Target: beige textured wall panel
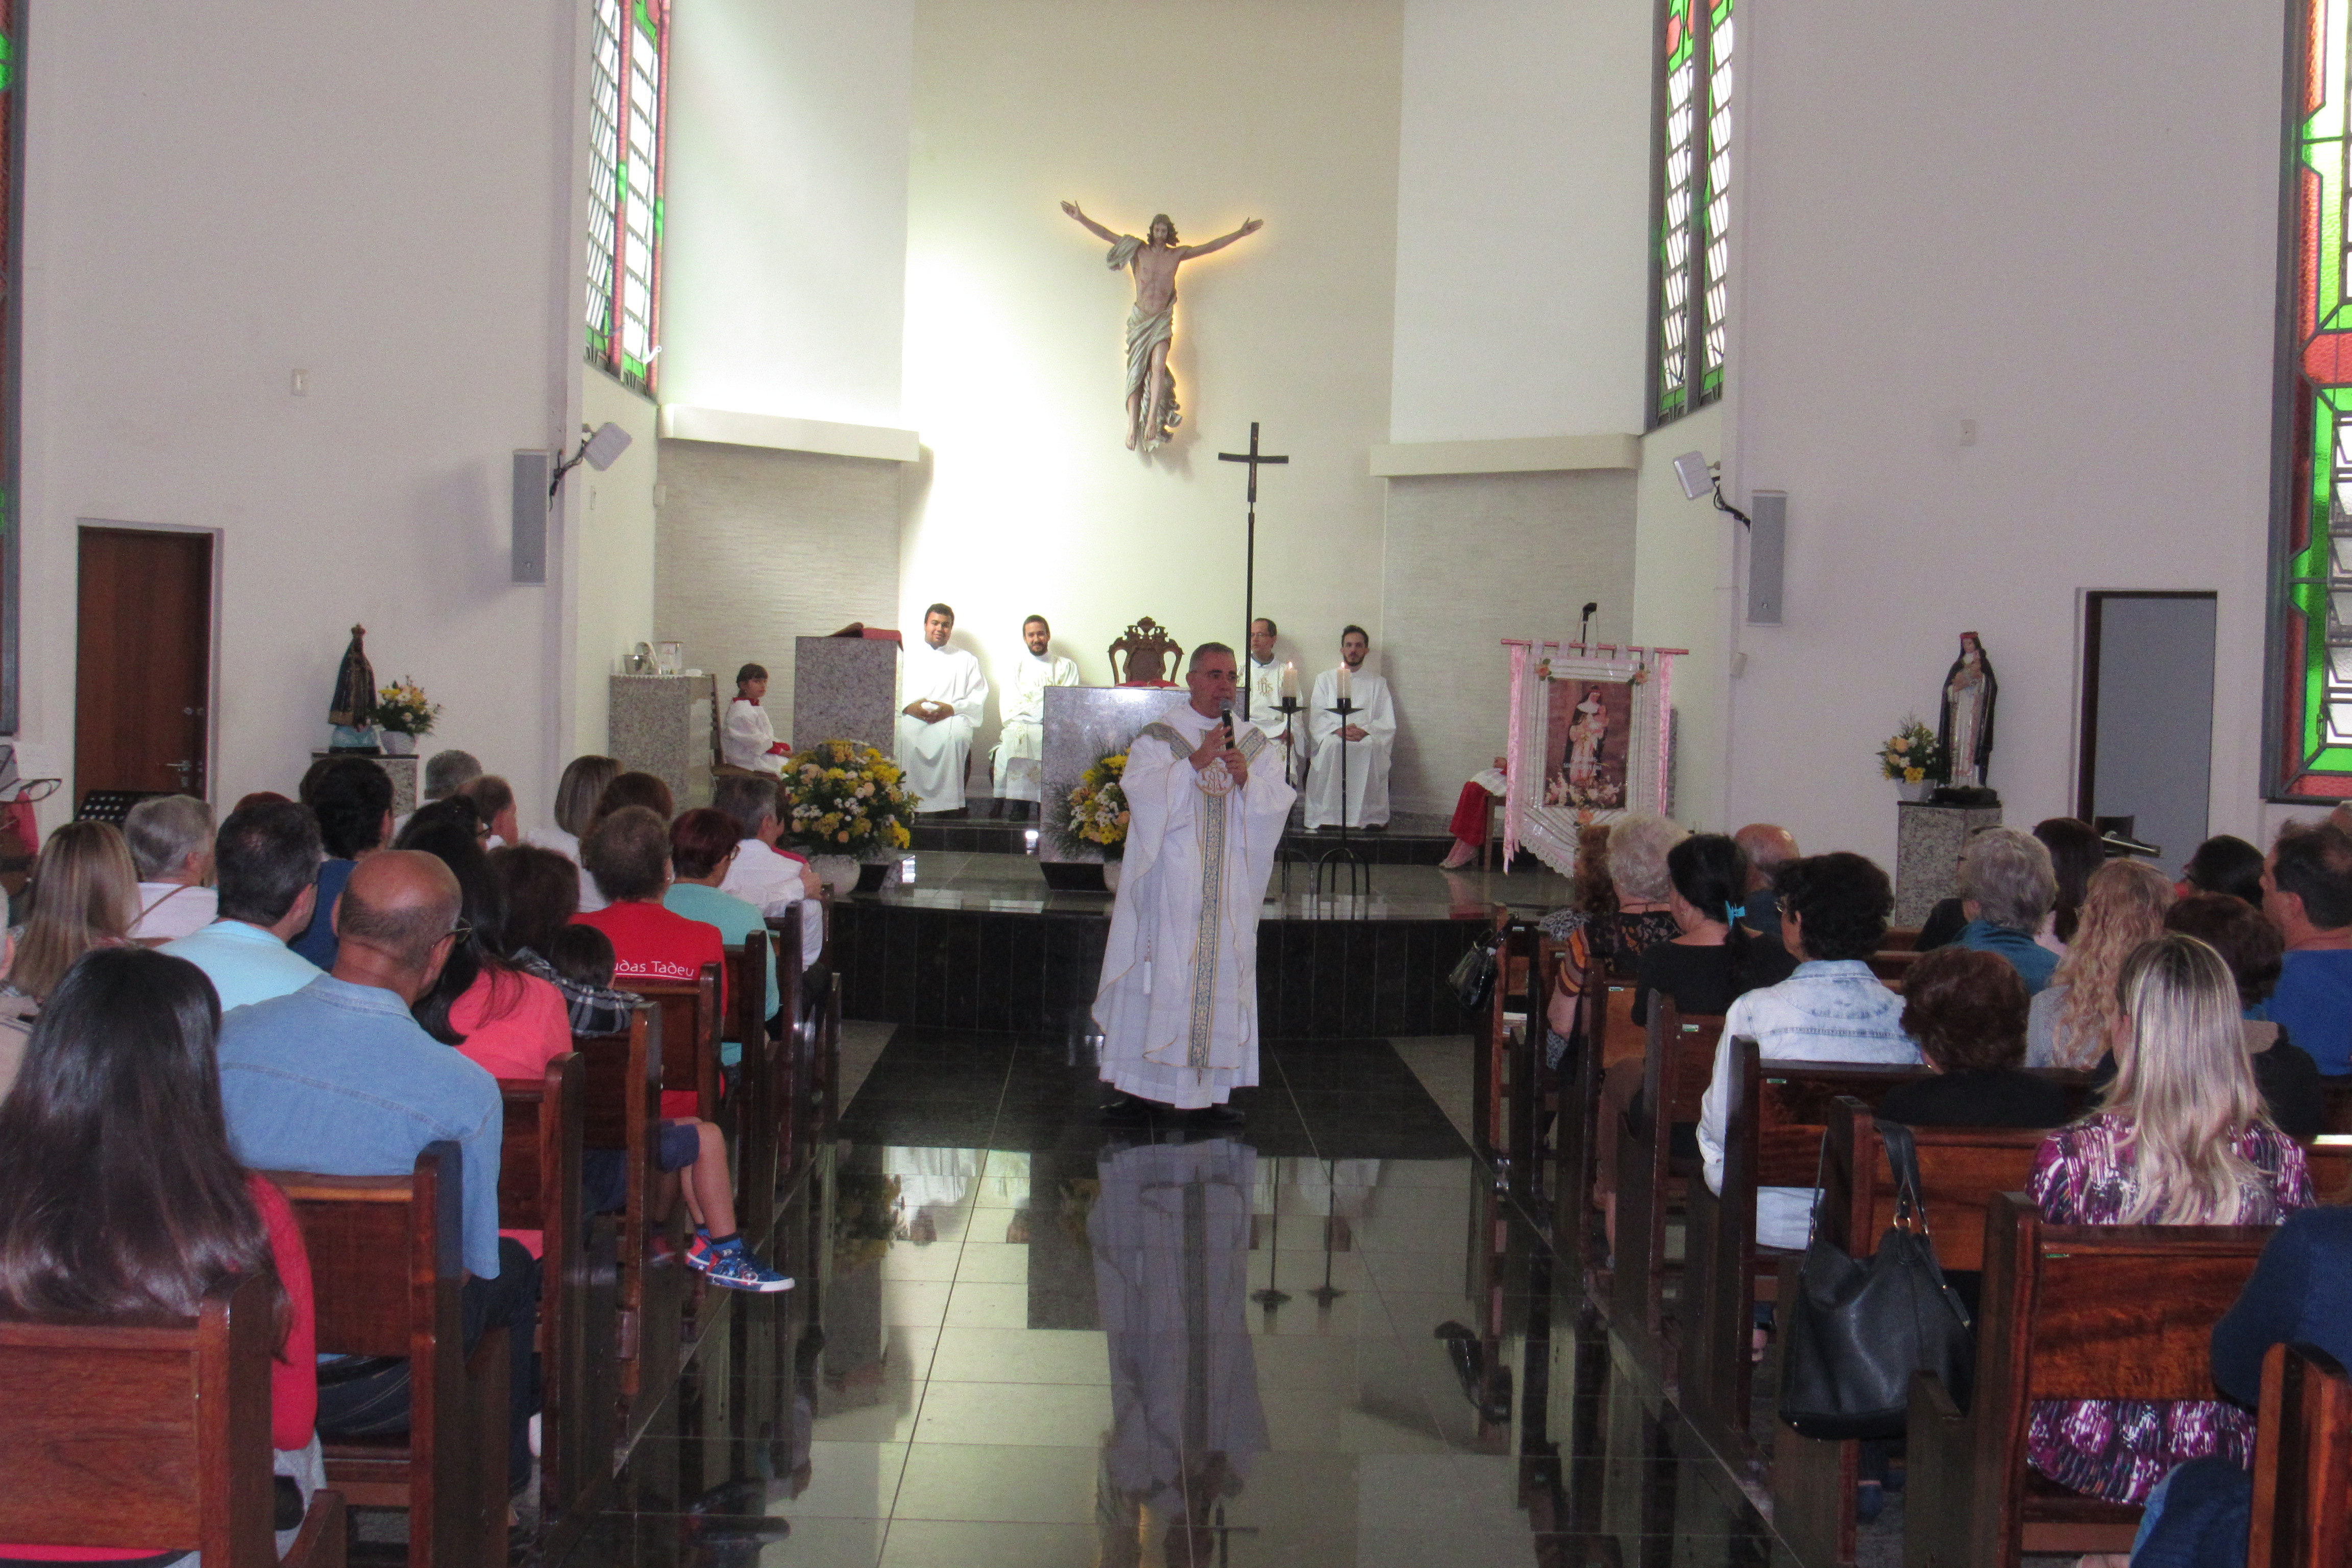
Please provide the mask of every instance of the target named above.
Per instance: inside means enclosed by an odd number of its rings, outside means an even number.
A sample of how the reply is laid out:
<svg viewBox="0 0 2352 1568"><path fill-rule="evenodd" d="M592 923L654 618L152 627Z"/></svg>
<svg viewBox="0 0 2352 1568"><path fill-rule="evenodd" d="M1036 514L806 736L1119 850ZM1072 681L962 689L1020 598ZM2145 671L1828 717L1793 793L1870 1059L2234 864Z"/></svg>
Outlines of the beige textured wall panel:
<svg viewBox="0 0 2352 1568"><path fill-rule="evenodd" d="M1499 640L1507 637L1573 637L1581 604L1599 600L1593 632L1599 640L1625 640L1632 625L1636 476L1629 471L1400 478L1388 481L1382 642L1374 652L1393 689L1401 723L1391 782L1396 811L1450 812L1463 782L1504 749L1507 728L1508 660Z"/></svg>
<svg viewBox="0 0 2352 1568"><path fill-rule="evenodd" d="M718 672L723 688L743 661L762 663L772 677L767 705L777 733L791 733L794 637L827 633L854 619L886 627L895 623L898 580L901 464L678 440L661 442L664 499L656 554L656 636L683 642L686 664Z"/></svg>

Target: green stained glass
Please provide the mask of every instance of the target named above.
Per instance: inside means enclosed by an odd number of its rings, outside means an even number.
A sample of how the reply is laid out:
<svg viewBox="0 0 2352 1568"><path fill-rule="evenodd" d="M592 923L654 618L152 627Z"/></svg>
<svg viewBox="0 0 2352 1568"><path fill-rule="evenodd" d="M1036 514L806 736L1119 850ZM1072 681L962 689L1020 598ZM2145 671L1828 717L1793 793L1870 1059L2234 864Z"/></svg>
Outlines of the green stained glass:
<svg viewBox="0 0 2352 1568"><path fill-rule="evenodd" d="M666 108L667 0L592 0L590 136L591 142L586 315L588 359L631 384L651 394L657 358L662 125Z"/></svg>
<svg viewBox="0 0 2352 1568"><path fill-rule="evenodd" d="M1659 117L1652 264L1651 422L1654 426L1719 397L1723 382L1728 248L1731 58L1733 0L1661 0L1656 107Z"/></svg>

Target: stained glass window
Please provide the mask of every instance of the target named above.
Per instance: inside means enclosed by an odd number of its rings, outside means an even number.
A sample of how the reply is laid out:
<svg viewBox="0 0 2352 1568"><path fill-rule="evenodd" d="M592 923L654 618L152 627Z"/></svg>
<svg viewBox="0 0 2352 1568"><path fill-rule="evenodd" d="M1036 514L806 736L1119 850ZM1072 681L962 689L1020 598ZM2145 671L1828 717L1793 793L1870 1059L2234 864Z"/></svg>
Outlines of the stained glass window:
<svg viewBox="0 0 2352 1568"><path fill-rule="evenodd" d="M2299 61L2289 83L2300 100L2289 104L2290 153L2286 196L2292 244L2286 261L2294 309L2287 338L2293 359L2282 367L2282 505L2273 552L2275 584L2270 642L2273 671L2270 780L2274 796L2308 799L2352 797L2352 298L2347 298L2345 216L2352 164L2347 110L2352 93L2347 43L2352 0L2300 0Z"/></svg>
<svg viewBox="0 0 2352 1568"><path fill-rule="evenodd" d="M652 395L659 350L658 315L668 0L593 0L590 113L591 181L585 309L588 358L631 385Z"/></svg>
<svg viewBox="0 0 2352 1568"><path fill-rule="evenodd" d="M1733 28L1734 0L1661 0L1653 258L1650 423L1654 426L1717 399L1722 394L1727 283Z"/></svg>
<svg viewBox="0 0 2352 1568"><path fill-rule="evenodd" d="M0 0L0 733L15 734L18 728L18 608L19 550L18 507L19 353L21 306L16 284L21 273L22 7L18 0Z"/></svg>

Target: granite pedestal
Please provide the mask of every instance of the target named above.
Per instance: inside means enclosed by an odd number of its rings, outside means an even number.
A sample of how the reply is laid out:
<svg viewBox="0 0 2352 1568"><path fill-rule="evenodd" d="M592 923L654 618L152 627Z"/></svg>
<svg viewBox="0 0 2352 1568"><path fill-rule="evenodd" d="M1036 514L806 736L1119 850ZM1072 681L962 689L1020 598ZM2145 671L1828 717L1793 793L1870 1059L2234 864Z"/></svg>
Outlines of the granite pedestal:
<svg viewBox="0 0 2352 1568"><path fill-rule="evenodd" d="M797 753L826 741L851 739L895 755L898 643L895 638L802 637L796 640L791 742Z"/></svg>
<svg viewBox="0 0 2352 1568"><path fill-rule="evenodd" d="M2001 806L1956 807L1899 802L1894 926L1917 928L1939 900L1958 895L1957 866L1969 837L1979 828L2002 825Z"/></svg>
<svg viewBox="0 0 2352 1568"><path fill-rule="evenodd" d="M395 817L404 817L415 811L418 803L418 784L420 760L416 755L373 755L347 752L339 752L320 751L313 753L314 761L338 756L364 755L364 759L377 764L391 779L394 791L393 810Z"/></svg>
<svg viewBox="0 0 2352 1568"><path fill-rule="evenodd" d="M711 798L711 771L717 750L716 677L705 672L698 675L615 675L610 678L609 748L625 770L648 773L662 779L671 789L678 810L708 805Z"/></svg>
<svg viewBox="0 0 2352 1568"><path fill-rule="evenodd" d="M1051 687L1044 693L1043 824L1037 855L1052 887L1100 887L1098 866L1109 858L1104 847L1078 839L1067 830L1069 795L1090 768L1105 755L1127 751L1144 726L1188 696L1182 689L1145 688Z"/></svg>

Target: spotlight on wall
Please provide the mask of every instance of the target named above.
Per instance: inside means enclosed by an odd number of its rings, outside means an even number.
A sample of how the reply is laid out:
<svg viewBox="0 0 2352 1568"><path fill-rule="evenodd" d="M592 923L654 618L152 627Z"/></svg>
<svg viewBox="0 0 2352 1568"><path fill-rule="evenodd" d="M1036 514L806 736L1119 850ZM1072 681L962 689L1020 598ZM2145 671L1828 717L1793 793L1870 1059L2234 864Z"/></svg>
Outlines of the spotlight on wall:
<svg viewBox="0 0 2352 1568"><path fill-rule="evenodd" d="M1744 525L1752 526L1747 514L1727 501L1721 493L1719 474L1699 450L1692 450L1674 458L1674 467L1686 499L1694 500L1711 494L1715 509L1736 518Z"/></svg>
<svg viewBox="0 0 2352 1568"><path fill-rule="evenodd" d="M551 504L565 475L584 460L598 472L605 471L632 444L632 436L616 423L607 422L593 433L584 435L578 451L557 468L548 487Z"/></svg>

